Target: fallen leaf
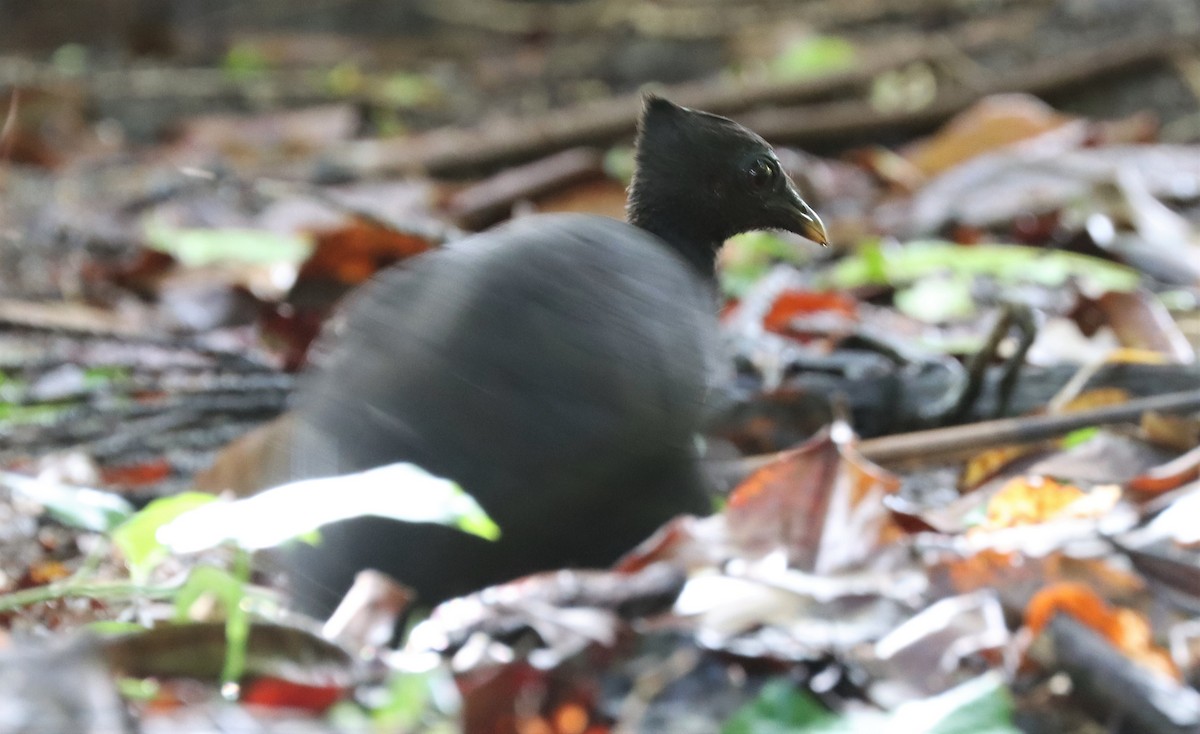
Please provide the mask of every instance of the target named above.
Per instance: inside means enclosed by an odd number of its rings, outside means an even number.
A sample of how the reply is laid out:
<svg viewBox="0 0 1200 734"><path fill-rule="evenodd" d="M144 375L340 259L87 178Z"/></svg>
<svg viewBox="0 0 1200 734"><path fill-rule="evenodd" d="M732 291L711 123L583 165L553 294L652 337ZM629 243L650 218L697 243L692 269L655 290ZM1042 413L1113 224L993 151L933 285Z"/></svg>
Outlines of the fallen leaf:
<svg viewBox="0 0 1200 734"><path fill-rule="evenodd" d="M1061 583L1046 587L1037 593L1030 601L1025 613L1025 623L1036 637L1040 634L1055 614L1066 613L1102 635L1135 662L1169 676L1177 681L1181 680L1181 676L1167 651L1155 645L1149 622L1135 611L1121 607L1112 608L1088 586L1081 583Z"/></svg>
<svg viewBox="0 0 1200 734"><path fill-rule="evenodd" d="M775 461L751 474L732 494L725 513L731 543L743 553L758 557L781 548L786 550L791 564L799 570L829 572L856 564L904 534L881 500L899 487L899 478L860 457L849 443L835 443L828 428L798 448L781 453ZM834 430L844 430L845 426L835 426Z"/></svg>
<svg viewBox="0 0 1200 734"><path fill-rule="evenodd" d="M311 255L300 267L296 280L296 288L302 288L311 281L318 280L333 281L343 286L352 286L360 284L382 268L404 259L424 252L432 247L431 242L418 236L399 232L362 221L353 221L339 228L319 230L314 233L315 245Z"/></svg>
<svg viewBox="0 0 1200 734"><path fill-rule="evenodd" d="M985 97L950 120L932 136L902 149L901 154L926 176L936 175L981 154L999 149L1058 129L1073 122L1075 118L1062 114L1035 97L1024 94L1004 94Z"/></svg>
<svg viewBox="0 0 1200 734"><path fill-rule="evenodd" d="M991 530L1029 524L1036 524L1063 515L1067 508L1087 496L1085 492L1077 487L1060 483L1048 477L1040 476L1028 476L1011 479L989 500L986 511L986 519L981 528Z"/></svg>
<svg viewBox="0 0 1200 734"><path fill-rule="evenodd" d="M1158 494L1178 488L1200 476L1200 447L1196 447L1168 462L1152 468L1128 481L1129 489L1145 494Z"/></svg>
<svg viewBox="0 0 1200 734"><path fill-rule="evenodd" d="M1123 347L1153 352L1177 363L1190 364L1196 360L1196 353L1185 335L1158 298L1149 292L1140 289L1134 291L1105 293L1097 299L1096 303Z"/></svg>
<svg viewBox="0 0 1200 734"><path fill-rule="evenodd" d="M838 332L847 332L853 329L858 317L857 301L846 295L831 291L814 291L786 290L778 295L763 318L763 327L770 331L801 338L815 327L819 333Z"/></svg>

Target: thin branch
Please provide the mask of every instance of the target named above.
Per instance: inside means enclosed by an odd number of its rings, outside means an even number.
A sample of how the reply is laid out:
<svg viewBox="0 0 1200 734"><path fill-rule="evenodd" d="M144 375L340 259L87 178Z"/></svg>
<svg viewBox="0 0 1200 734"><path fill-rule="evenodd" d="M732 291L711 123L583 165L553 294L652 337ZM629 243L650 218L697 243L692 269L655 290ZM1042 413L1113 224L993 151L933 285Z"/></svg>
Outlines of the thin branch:
<svg viewBox="0 0 1200 734"><path fill-rule="evenodd" d="M1131 400L1121 404L1064 414L1010 418L888 436L862 441L858 447L860 453L873 461L887 462L980 449L1011 443L1030 443L1062 435L1080 428L1118 423L1137 419L1145 412L1184 413L1200 410L1200 390L1187 390Z"/></svg>

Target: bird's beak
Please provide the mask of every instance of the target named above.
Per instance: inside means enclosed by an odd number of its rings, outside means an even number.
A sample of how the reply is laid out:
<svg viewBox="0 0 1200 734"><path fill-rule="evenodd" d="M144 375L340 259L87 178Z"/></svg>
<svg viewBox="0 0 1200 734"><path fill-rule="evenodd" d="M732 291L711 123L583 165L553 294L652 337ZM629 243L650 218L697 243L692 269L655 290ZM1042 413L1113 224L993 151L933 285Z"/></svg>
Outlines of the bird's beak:
<svg viewBox="0 0 1200 734"><path fill-rule="evenodd" d="M789 182L778 211L782 221L778 222L778 227L798 234L812 241L826 246L829 244L827 232L820 218L807 203L803 200L793 186Z"/></svg>

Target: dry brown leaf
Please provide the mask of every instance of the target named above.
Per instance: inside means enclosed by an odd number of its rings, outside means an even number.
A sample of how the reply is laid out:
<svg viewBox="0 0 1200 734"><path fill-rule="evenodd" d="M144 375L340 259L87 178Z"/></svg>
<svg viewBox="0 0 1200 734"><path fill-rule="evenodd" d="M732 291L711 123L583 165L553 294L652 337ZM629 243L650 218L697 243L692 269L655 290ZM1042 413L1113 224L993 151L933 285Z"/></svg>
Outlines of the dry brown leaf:
<svg viewBox="0 0 1200 734"><path fill-rule="evenodd" d="M319 231L315 233L316 244L312 255L301 267L297 277L297 284L313 279L330 280L349 286L360 284L380 269L393 263L421 253L431 248L432 243L414 235L399 232L356 220L340 228Z"/></svg>
<svg viewBox="0 0 1200 734"><path fill-rule="evenodd" d="M928 176L936 175L960 163L990 151L1055 130L1075 119L1059 113L1035 97L1022 94L1007 94L986 97L954 118L931 137L905 148L902 153L914 166Z"/></svg>
<svg viewBox="0 0 1200 734"><path fill-rule="evenodd" d="M856 563L904 534L881 500L899 488L899 478L862 458L849 445L836 443L827 429L797 449L782 453L777 460L750 475L733 493L725 513L731 542L745 552L756 556L784 547L793 566L802 570L827 572Z"/></svg>
<svg viewBox="0 0 1200 734"><path fill-rule="evenodd" d="M1095 302L1124 349L1151 353L1141 358L1153 363L1167 361L1191 365L1196 359L1196 354L1183 332L1159 299L1146 291L1140 290L1133 292L1107 292Z"/></svg>
<svg viewBox="0 0 1200 734"><path fill-rule="evenodd" d="M1200 475L1200 447L1197 447L1164 464L1155 467L1127 482L1130 489L1145 494L1160 494L1180 487Z"/></svg>
<svg viewBox="0 0 1200 734"><path fill-rule="evenodd" d="M1169 449L1185 453L1200 444L1200 423L1194 417L1172 415L1155 411L1149 411L1142 414L1140 425L1141 433L1150 443Z"/></svg>

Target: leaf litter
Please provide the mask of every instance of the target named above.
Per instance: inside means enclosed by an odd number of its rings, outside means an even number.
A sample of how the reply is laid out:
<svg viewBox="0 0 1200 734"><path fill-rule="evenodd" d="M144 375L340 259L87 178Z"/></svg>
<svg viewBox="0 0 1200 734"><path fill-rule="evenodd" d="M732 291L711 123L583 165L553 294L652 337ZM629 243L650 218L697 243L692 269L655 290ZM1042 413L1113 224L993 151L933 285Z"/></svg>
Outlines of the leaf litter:
<svg viewBox="0 0 1200 734"><path fill-rule="evenodd" d="M126 183L98 201L72 200L31 225L72 233L80 242L75 260L46 257L39 273L0 302L0 422L5 560L0 569L0 678L32 659L98 672L112 692L119 676L155 683L135 709L147 722L176 720L228 697L262 710L303 710L361 724L372 711L411 730L595 734L700 719L722 732L934 732L1086 731L1104 721L1123 721L1127 731L1193 731L1200 727L1200 582L1196 525L1199 425L1191 414L1147 413L1138 420L1099 420L1089 431L873 460L881 437L1039 410L1049 417L1200 386L1194 370L1200 156L1196 146L1161 143L1141 117L1103 123L1060 112L1030 97L988 97L927 139L897 149L863 148L836 160L785 151L842 249L829 254L768 233L741 238L724 253L724 331L737 370L718 429L707 440L708 463L733 491L712 516L678 518L610 570L545 573L448 602L410 624L396 649L385 644L410 600L384 580L358 587L326 627L293 616L268 574L246 575L246 551L306 533L316 520L260 537L275 509L255 510L255 500L216 500L188 513L178 494L227 442L280 412L309 340L340 295L378 270L454 238L458 226L476 226L529 210L612 211L621 187L587 151L469 183L421 177L280 187L278 178L320 168L324 155L355 137L355 114L345 105L247 117L197 116L121 169L85 170L81 152L98 144L84 137L58 151L25 131L7 160L56 176L93 188L120 173ZM797 78L853 68L852 53L834 38L790 45L769 72ZM1035 312L1028 356L995 314L1016 300ZM451 491L421 518L490 527ZM71 632L101 622L130 626L87 643L61 645ZM213 167L239 172L195 181L169 166ZM53 652L29 651L10 640L20 634L54 641ZM424 493L437 479L403 474L386 479ZM962 398L964 413L932 408L947 394ZM976 370L959 355L992 346ZM1001 371L1014 352L1021 363L1015 379ZM1093 402L1067 405L1082 390Z"/></svg>

